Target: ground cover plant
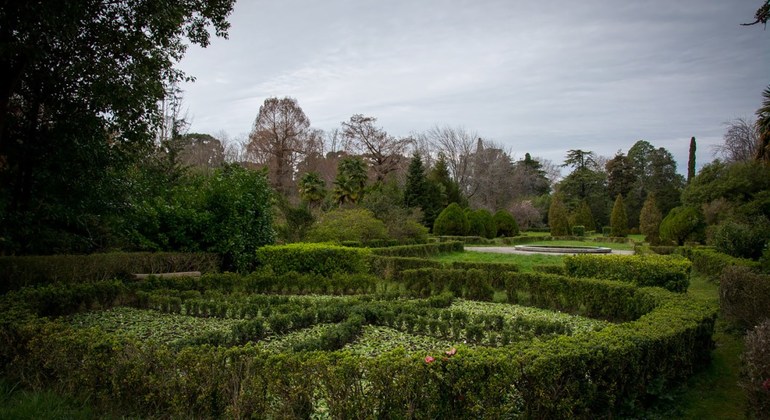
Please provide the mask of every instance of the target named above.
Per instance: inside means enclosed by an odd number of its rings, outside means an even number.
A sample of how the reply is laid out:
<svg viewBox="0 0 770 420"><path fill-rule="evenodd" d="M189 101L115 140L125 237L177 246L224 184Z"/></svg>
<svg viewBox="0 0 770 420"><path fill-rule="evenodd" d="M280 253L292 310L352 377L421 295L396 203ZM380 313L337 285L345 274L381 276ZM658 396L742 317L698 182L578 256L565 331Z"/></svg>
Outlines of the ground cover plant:
<svg viewBox="0 0 770 420"><path fill-rule="evenodd" d="M337 287L337 296L295 293L319 292L312 282L323 277L314 273L274 274L298 279L291 288L263 288L267 272L252 275L216 274L194 279L156 278L141 282L120 281L92 282L81 287L52 285L22 289L2 296L0 330L7 344L0 352L4 375L27 386L52 388L65 393L88 397L97 406L107 406L133 415L172 416L198 415L243 417L255 412L271 415L336 417L355 416L466 417L470 416L581 417L632 412L686 377L708 360L715 307L658 288L640 288L628 283L519 272L508 263L505 270L485 270L478 260L472 268L432 268L431 278L438 282L465 277L460 293L477 279L493 289L491 302L461 299L436 286L426 295L411 290L405 277L379 278L374 288ZM138 326L143 318L151 318L152 335ZM336 273L337 281L365 273ZM503 284L492 287L490 272Z"/></svg>

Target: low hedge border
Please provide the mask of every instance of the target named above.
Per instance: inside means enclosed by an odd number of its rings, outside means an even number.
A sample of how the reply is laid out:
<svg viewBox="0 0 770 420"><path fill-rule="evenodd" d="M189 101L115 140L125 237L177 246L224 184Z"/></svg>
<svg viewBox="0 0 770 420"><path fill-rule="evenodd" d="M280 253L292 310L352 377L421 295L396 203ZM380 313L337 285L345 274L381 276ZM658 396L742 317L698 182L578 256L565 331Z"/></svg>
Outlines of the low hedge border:
<svg viewBox="0 0 770 420"><path fill-rule="evenodd" d="M573 255L564 257L564 266L567 274L574 277L596 278L630 282L642 287L647 286L653 286L662 287L668 290L682 293L686 292L689 285L689 276L692 265L689 260L679 257L674 257L655 255L636 255L632 256L618 255Z"/></svg>
<svg viewBox="0 0 770 420"><path fill-rule="evenodd" d="M220 259L216 253L177 253L159 252L157 253L111 253L84 255L22 256L8 256L0 257L0 294L28 286L60 282L69 283L90 282L118 278L127 280L134 273L155 273L188 271L211 272L219 271Z"/></svg>
<svg viewBox="0 0 770 420"><path fill-rule="evenodd" d="M712 248L698 248L690 248L684 251L686 256L692 261L692 268L693 272L708 277L711 281L718 282L723 269L730 266L740 266L759 271L760 263L752 260L733 257L717 251Z"/></svg>
<svg viewBox="0 0 770 420"><path fill-rule="evenodd" d="M440 354L407 356L401 348L373 357L358 357L343 351L328 352L270 353L251 343L230 348L205 345L185 347L179 350L116 337L95 329L74 329L53 318L27 318L10 326L2 322L0 332L7 345L0 349L3 373L30 386L54 386L62 392L88 394L94 403L120 407L137 414L174 417L245 417L256 414L268 417L307 417L322 409L331 417L497 418L506 417L543 418L591 418L635 414L652 397L663 394L709 360L717 306L657 288L635 288L628 283L509 272L508 290L518 295L547 294L546 289L561 290L563 298L576 297L570 306L582 306L579 289L591 290L592 300L608 302L615 295L628 297L651 310L635 320L584 333L496 348L470 348L459 345L454 351ZM360 320L350 318L348 330L354 335ZM330 347L335 347L336 336L329 336Z"/></svg>
<svg viewBox="0 0 770 420"><path fill-rule="evenodd" d="M327 276L340 272L345 273L363 273L368 271L367 258L371 251L367 248L353 248L321 243L296 243L284 245L270 245L259 248L256 252L257 261L261 267L270 267L276 274L282 274L290 272L309 273ZM385 248L383 249L392 249L401 247Z"/></svg>
<svg viewBox="0 0 770 420"><path fill-rule="evenodd" d="M397 257L430 257L440 255L445 253L460 252L464 251L463 242L453 241L451 242L444 242L413 245L406 245L382 248L372 248L371 252L375 255Z"/></svg>

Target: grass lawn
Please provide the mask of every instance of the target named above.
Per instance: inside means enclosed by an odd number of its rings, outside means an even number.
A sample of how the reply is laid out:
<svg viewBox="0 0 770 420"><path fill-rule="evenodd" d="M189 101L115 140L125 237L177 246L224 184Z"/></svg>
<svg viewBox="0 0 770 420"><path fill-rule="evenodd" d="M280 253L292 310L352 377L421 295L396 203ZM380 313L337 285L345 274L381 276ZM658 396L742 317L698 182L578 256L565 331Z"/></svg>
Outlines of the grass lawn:
<svg viewBox="0 0 770 420"><path fill-rule="evenodd" d="M532 271L533 265L559 265L563 264L564 255L549 255L535 254L531 255L515 254L504 254L467 251L447 254L432 258L436 260L449 263L457 261L470 262L510 263L517 264L523 272Z"/></svg>

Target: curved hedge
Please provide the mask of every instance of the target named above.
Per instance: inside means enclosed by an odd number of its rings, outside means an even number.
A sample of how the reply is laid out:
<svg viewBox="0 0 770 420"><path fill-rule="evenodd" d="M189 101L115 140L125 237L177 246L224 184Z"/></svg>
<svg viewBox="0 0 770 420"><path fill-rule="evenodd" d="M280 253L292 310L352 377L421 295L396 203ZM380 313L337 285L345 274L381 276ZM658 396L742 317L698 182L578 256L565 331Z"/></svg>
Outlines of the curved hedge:
<svg viewBox="0 0 770 420"><path fill-rule="evenodd" d="M372 357L359 357L344 351L273 353L254 343L232 346L190 345L180 349L118 337L93 328L76 329L55 318L41 318L41 302L64 292L68 304L57 309L59 315L112 302L129 302L137 297L118 282L98 284L65 293L69 286L27 289L0 297L0 335L5 345L0 348L0 367L4 374L29 386L52 386L71 394L88 394L94 403L120 407L133 413L165 417L246 417L256 414L267 417L306 417L321 411L334 418L490 418L513 417L536 418L598 418L634 413L651 397L663 394L709 360L716 306L658 288L638 288L628 283L539 274L507 273L507 294L519 301L529 298L537 305L570 308L627 320L595 332L586 332L494 348L457 346L456 351L427 355L408 355L400 348ZM349 316L337 334L355 334L363 319ZM330 347L336 346L336 336L326 335Z"/></svg>
<svg viewBox="0 0 770 420"><path fill-rule="evenodd" d="M686 292L689 285L689 275L693 265L686 258L655 255L636 255L632 256L616 255L573 255L564 257L564 264L566 273L571 276L577 277L596 278L630 282L640 286L655 286L678 292Z"/></svg>
<svg viewBox="0 0 770 420"><path fill-rule="evenodd" d="M304 243L296 243L285 245L271 245L260 248L256 251L257 260L261 266L268 266L276 273L281 274L290 272L309 273L324 275L330 275L337 272L352 273L359 273L367 271L367 257L371 251L366 248L352 248L326 244Z"/></svg>

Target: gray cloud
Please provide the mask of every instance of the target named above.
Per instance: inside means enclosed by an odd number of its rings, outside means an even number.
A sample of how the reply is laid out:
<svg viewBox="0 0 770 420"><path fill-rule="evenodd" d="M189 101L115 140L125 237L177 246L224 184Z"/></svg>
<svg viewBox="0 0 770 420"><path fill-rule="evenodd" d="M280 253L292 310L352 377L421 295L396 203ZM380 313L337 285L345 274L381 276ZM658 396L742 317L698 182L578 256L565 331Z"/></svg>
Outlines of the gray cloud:
<svg viewBox="0 0 770 420"><path fill-rule="evenodd" d="M711 161L710 146L721 141L724 121L739 116L751 116L761 101L761 92L770 81L770 33L758 27L741 27L737 24L751 19L760 2L727 2L716 0L651 1L622 3L594 0L582 1L350 1L346 0L259 2L240 0L233 15L229 40L217 40L207 49L192 48L179 67L198 78L196 83L183 86L195 132L225 131L232 135L249 131L261 103L269 96L295 96L316 128L333 129L356 112L374 116L390 134L401 135L423 131L436 124L461 125L506 145L520 157L526 152L560 162L569 148L589 149L608 157L642 139L671 150L684 170L690 136L699 139L698 164Z"/></svg>

